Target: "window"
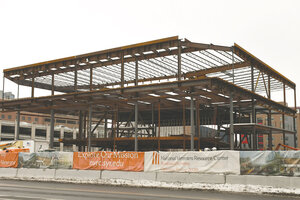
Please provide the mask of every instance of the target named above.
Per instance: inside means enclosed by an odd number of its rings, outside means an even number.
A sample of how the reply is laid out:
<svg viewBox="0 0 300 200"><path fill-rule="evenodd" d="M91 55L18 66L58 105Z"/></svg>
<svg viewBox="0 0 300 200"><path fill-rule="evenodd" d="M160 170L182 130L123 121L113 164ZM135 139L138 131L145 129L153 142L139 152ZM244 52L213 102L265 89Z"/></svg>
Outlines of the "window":
<svg viewBox="0 0 300 200"><path fill-rule="evenodd" d="M46 122L50 122L51 121L50 118L45 118L44 121Z"/></svg>
<svg viewBox="0 0 300 200"><path fill-rule="evenodd" d="M8 115L8 119L11 119L13 117L10 115Z"/></svg>
<svg viewBox="0 0 300 200"><path fill-rule="evenodd" d="M56 120L56 123L66 123L66 120Z"/></svg>
<svg viewBox="0 0 300 200"><path fill-rule="evenodd" d="M263 124L263 119L261 118L257 118L257 123L259 124Z"/></svg>
<svg viewBox="0 0 300 200"><path fill-rule="evenodd" d="M22 120L24 121L25 120L25 116L22 116Z"/></svg>
<svg viewBox="0 0 300 200"><path fill-rule="evenodd" d="M38 122L38 118L35 118L35 122Z"/></svg>
<svg viewBox="0 0 300 200"><path fill-rule="evenodd" d="M76 121L67 121L68 124L76 124Z"/></svg>
<svg viewBox="0 0 300 200"><path fill-rule="evenodd" d="M1 118L4 119L5 119L5 115L2 114Z"/></svg>
<svg viewBox="0 0 300 200"><path fill-rule="evenodd" d="M31 117L28 117L28 121L31 121Z"/></svg>

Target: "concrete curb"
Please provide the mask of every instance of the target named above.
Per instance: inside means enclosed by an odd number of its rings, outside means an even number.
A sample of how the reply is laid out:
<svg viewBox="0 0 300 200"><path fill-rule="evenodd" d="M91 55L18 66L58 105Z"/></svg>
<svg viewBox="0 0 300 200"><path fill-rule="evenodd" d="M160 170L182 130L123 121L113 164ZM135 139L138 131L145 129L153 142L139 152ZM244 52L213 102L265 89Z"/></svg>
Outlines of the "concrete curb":
<svg viewBox="0 0 300 200"><path fill-rule="evenodd" d="M293 192L298 191L300 192L300 177L267 176L247 175L225 175L209 174L187 173L147 172L111 171L85 170L63 169L40 169L18 168L0 168L0 178L4 179L27 180L52 181L57 182L87 183L115 185L122 185L146 187L161 187L174 188L183 187L183 185L187 185L185 189L200 189L193 186L198 184L200 188L202 185L211 185L208 187L219 187L226 191L227 186L244 187L246 192L250 187L263 188L280 188L274 192L281 191L288 189ZM206 186L203 189L208 189Z"/></svg>

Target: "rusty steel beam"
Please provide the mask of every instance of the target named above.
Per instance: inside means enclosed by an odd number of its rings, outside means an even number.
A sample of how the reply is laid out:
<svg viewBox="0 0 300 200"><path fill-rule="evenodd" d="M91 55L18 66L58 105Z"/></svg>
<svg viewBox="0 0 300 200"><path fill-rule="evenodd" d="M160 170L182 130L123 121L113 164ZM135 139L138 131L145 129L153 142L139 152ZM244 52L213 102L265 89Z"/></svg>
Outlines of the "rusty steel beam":
<svg viewBox="0 0 300 200"><path fill-rule="evenodd" d="M271 76L275 79L285 84L294 89L296 85L295 84L295 83L290 80L271 67L253 55L243 48L237 44L235 42L234 47L234 52L240 57L244 60L251 62L251 64L264 73Z"/></svg>

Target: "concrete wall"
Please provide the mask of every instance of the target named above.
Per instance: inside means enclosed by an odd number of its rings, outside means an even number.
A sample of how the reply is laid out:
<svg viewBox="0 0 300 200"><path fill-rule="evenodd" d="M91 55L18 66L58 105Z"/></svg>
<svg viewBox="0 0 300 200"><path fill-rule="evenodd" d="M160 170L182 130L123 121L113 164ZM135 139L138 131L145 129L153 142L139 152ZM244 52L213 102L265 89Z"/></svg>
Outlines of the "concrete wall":
<svg viewBox="0 0 300 200"><path fill-rule="evenodd" d="M38 169L16 168L0 168L0 178L7 179L16 179L39 180L54 180L58 181L63 180L88 181L98 181L117 180L144 181L152 181L164 183L195 183L218 184L229 184L252 185L270 186L277 188L300 188L300 177L267 176L247 175L223 175L209 174L187 173L177 173L155 172L137 172L115 171L82 170L66 169Z"/></svg>

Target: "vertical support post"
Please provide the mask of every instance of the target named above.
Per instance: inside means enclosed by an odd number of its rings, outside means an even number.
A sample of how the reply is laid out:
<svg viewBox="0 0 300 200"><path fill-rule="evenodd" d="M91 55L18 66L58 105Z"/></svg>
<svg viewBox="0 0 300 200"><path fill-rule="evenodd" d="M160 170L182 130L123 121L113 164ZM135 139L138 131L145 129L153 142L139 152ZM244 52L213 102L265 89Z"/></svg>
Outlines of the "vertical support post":
<svg viewBox="0 0 300 200"><path fill-rule="evenodd" d="M76 63L75 67L74 76L74 91L77 92L77 86L78 72L78 66Z"/></svg>
<svg viewBox="0 0 300 200"><path fill-rule="evenodd" d="M35 140L36 132L36 126L33 122L32 124L31 131L31 140Z"/></svg>
<svg viewBox="0 0 300 200"><path fill-rule="evenodd" d="M152 128L153 134L152 132L152 137L156 136L155 129L154 116L154 103L152 103L152 113L151 111L152 115L152 118L151 116L152 120Z"/></svg>
<svg viewBox="0 0 300 200"><path fill-rule="evenodd" d="M270 128L268 135L268 149L271 150L272 150L273 143L272 140L272 129ZM269 92L268 99L272 100L271 99L271 78L269 74L268 76L268 90ZM268 126L271 127L272 125L272 115L271 110L269 107L268 118Z"/></svg>
<svg viewBox="0 0 300 200"><path fill-rule="evenodd" d="M296 96L296 87L295 85L294 92L294 108L296 111L297 107Z"/></svg>
<svg viewBox="0 0 300 200"><path fill-rule="evenodd" d="M194 151L194 141L195 129L194 114L194 101L193 96L191 96L190 107L190 116L191 132L191 146L190 150L193 151Z"/></svg>
<svg viewBox="0 0 300 200"><path fill-rule="evenodd" d="M18 108L16 120L16 123L15 130L16 128L15 133L15 140L19 140L20 128L20 111Z"/></svg>
<svg viewBox="0 0 300 200"><path fill-rule="evenodd" d="M282 129L284 130L283 133L283 144L286 145L285 134L285 113L284 115L285 111L283 108L282 121ZM286 106L286 87L284 83L283 86L283 92L284 102L284 106Z"/></svg>
<svg viewBox="0 0 300 200"><path fill-rule="evenodd" d="M181 81L181 43L179 39L178 44L178 57L177 55L178 59L178 73L177 71L178 75L178 81Z"/></svg>
<svg viewBox="0 0 300 200"><path fill-rule="evenodd" d="M138 150L138 102L136 102L135 105L135 136L134 151L137 152Z"/></svg>
<svg viewBox="0 0 300 200"><path fill-rule="evenodd" d="M121 58L121 88L125 87L124 86L124 54L122 51Z"/></svg>
<svg viewBox="0 0 300 200"><path fill-rule="evenodd" d="M183 114L183 149L185 152L186 148L186 119L185 104L185 98L183 98L182 102L183 106L182 104L183 108L182 106Z"/></svg>
<svg viewBox="0 0 300 200"><path fill-rule="evenodd" d="M115 106L115 108L113 109L115 109L113 117L113 130L112 128L113 134L112 133L113 139L113 151L114 151L117 149L115 148L116 144L115 146L116 140L116 129L117 115L117 106Z"/></svg>
<svg viewBox="0 0 300 200"><path fill-rule="evenodd" d="M232 124L234 124L233 120L234 122L233 117L233 93L231 90L230 95L230 150L234 150L234 125Z"/></svg>
<svg viewBox="0 0 300 200"><path fill-rule="evenodd" d="M3 72L3 84L2 97L2 102L4 101L4 96L5 90L4 92L5 86L5 76ZM2 104L2 111L4 111L4 108L3 103Z"/></svg>
<svg viewBox="0 0 300 200"><path fill-rule="evenodd" d="M73 140L76 140L76 135L77 137L76 133L77 134L75 127L73 130ZM76 144L73 144L72 147L73 152L76 152L77 151Z"/></svg>
<svg viewBox="0 0 300 200"><path fill-rule="evenodd" d="M93 89L93 68L94 67L90 66L90 91L94 90Z"/></svg>
<svg viewBox="0 0 300 200"><path fill-rule="evenodd" d="M51 84L51 94L53 97L54 93L54 79L55 81L54 73L52 73Z"/></svg>
<svg viewBox="0 0 300 200"><path fill-rule="evenodd" d="M35 80L33 76L32 80L31 91L31 98L34 98L34 82Z"/></svg>
<svg viewBox="0 0 300 200"><path fill-rule="evenodd" d="M46 127L46 141L48 141L49 143L49 147L50 149L50 125L47 124Z"/></svg>
<svg viewBox="0 0 300 200"><path fill-rule="evenodd" d="M53 149L54 145L54 119L55 121L54 116L54 110L52 109L51 109L50 113L51 112L50 127L50 135L49 148L52 149Z"/></svg>
<svg viewBox="0 0 300 200"><path fill-rule="evenodd" d="M255 105L254 98L253 95L251 99L252 101L252 111L251 116L252 114L252 120L251 120L254 125L252 130L252 134L251 145L253 150L257 150L257 142L256 127L255 128L256 124L256 118ZM254 68L252 64L251 65L251 90L253 93L255 89L254 88Z"/></svg>
<svg viewBox="0 0 300 200"><path fill-rule="evenodd" d="M272 140L272 132L270 127L270 129L268 136L268 150L272 150L272 145L273 147ZM268 117L268 126L271 127L273 127L272 126L271 111L269 108Z"/></svg>
<svg viewBox="0 0 300 200"><path fill-rule="evenodd" d="M294 135L294 146L296 149L297 145L297 137L296 122L296 116L294 113L293 120L293 127L295 132ZM297 110L296 94L296 87L295 85L294 92L294 109Z"/></svg>
<svg viewBox="0 0 300 200"><path fill-rule="evenodd" d="M92 125L92 107L90 104L89 109L89 115L88 119L89 117L88 132L88 152L91 152L91 139Z"/></svg>
<svg viewBox="0 0 300 200"><path fill-rule="evenodd" d="M160 100L158 103L158 151L160 151L160 130L161 126L159 125L161 125L160 120L161 122L160 115Z"/></svg>
<svg viewBox="0 0 300 200"><path fill-rule="evenodd" d="M235 80L234 77L235 79L234 74L234 47L232 47L232 81L234 85Z"/></svg>
<svg viewBox="0 0 300 200"><path fill-rule="evenodd" d="M119 104L117 104L116 111L116 121L117 127L115 128L117 128L116 132L116 136L119 137Z"/></svg>
<svg viewBox="0 0 300 200"><path fill-rule="evenodd" d="M79 128L78 139L81 140L83 139L83 121L82 112L80 109L79 114ZM80 152L84 151L83 148L83 146L81 145L79 145L79 150Z"/></svg>
<svg viewBox="0 0 300 200"><path fill-rule="evenodd" d="M108 119L107 121L107 116L106 114L104 125L104 138L107 138L107 127Z"/></svg>
<svg viewBox="0 0 300 200"><path fill-rule="evenodd" d="M5 77L3 73L3 85L2 98L3 102L4 100L4 96L5 90L4 92L5 86ZM3 110L3 107L2 108Z"/></svg>
<svg viewBox="0 0 300 200"><path fill-rule="evenodd" d="M136 58L135 65L135 86L139 85L138 84L138 61Z"/></svg>
<svg viewBox="0 0 300 200"><path fill-rule="evenodd" d="M2 139L2 120L0 120L0 142Z"/></svg>
<svg viewBox="0 0 300 200"><path fill-rule="evenodd" d="M18 86L17 91L17 99L19 99L19 90L20 86L18 81L18 85L16 86Z"/></svg>
<svg viewBox="0 0 300 200"><path fill-rule="evenodd" d="M196 116L197 132L198 142L197 149L199 152L200 148L200 115L199 106L199 102L197 98L196 103Z"/></svg>
<svg viewBox="0 0 300 200"><path fill-rule="evenodd" d="M64 127L61 127L60 130L60 139L64 139ZM64 147L64 143L62 142L60 142L60 151L63 151Z"/></svg>

